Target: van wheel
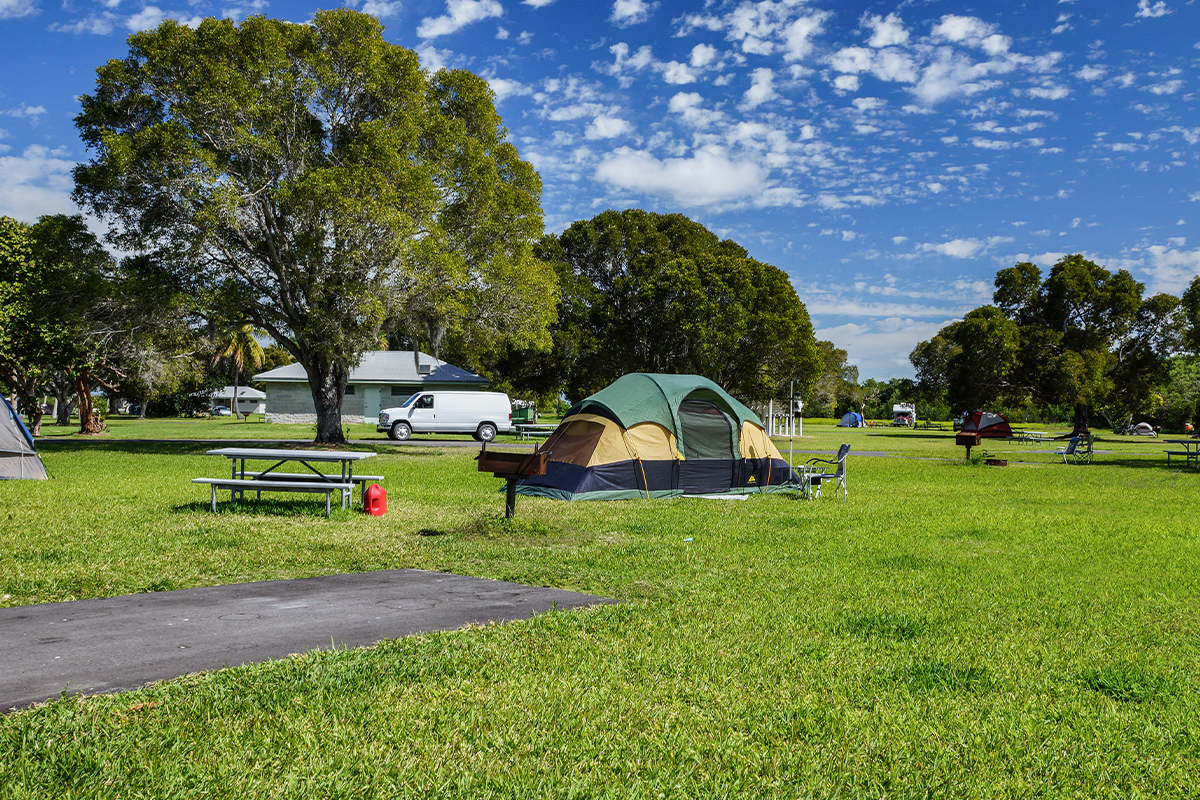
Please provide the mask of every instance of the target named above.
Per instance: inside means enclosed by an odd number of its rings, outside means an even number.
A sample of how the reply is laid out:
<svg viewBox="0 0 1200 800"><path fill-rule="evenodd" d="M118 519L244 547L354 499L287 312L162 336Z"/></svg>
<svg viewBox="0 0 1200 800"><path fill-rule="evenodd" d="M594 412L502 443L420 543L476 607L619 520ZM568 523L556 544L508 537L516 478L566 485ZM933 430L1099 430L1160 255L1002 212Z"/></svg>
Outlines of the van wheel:
<svg viewBox="0 0 1200 800"><path fill-rule="evenodd" d="M495 426L489 423L482 423L476 431L475 437L478 441L485 442L491 442L496 436L497 432Z"/></svg>
<svg viewBox="0 0 1200 800"><path fill-rule="evenodd" d="M401 441L407 440L411 435L411 428L406 422L396 422L391 428L389 432L389 436L392 440Z"/></svg>

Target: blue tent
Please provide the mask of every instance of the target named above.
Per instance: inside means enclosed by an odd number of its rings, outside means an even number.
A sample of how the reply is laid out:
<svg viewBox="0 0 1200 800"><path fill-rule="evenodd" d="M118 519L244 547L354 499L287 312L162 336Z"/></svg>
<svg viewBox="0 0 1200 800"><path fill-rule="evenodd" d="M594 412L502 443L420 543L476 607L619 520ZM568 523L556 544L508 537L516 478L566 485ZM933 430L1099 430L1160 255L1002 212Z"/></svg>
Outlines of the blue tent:
<svg viewBox="0 0 1200 800"><path fill-rule="evenodd" d="M848 412L843 416L837 427L865 427L865 422L862 414L857 412Z"/></svg>

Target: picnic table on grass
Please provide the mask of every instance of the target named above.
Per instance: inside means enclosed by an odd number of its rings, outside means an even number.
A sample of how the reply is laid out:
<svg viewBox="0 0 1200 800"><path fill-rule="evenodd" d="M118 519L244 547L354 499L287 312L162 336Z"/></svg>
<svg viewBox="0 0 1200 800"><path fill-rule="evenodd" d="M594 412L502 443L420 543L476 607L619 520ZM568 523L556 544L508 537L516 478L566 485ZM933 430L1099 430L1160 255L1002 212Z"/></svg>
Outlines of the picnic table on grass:
<svg viewBox="0 0 1200 800"><path fill-rule="evenodd" d="M1042 442L1053 441L1053 437L1048 436L1045 432L1028 430L1013 430L1013 438L1022 443L1031 442Z"/></svg>
<svg viewBox="0 0 1200 800"><path fill-rule="evenodd" d="M1165 450L1167 457L1168 467L1172 455L1185 457L1185 465L1192 466L1200 468L1200 439L1196 438L1191 438L1187 439L1166 439L1161 441L1167 444L1183 445L1183 450Z"/></svg>
<svg viewBox="0 0 1200 800"><path fill-rule="evenodd" d="M208 455L224 456L231 461L231 478L194 478L193 483L210 485L212 489L212 510L216 512L216 493L218 488L231 491L231 503L244 498L245 490L255 491L260 498L263 491L314 493L324 493L326 497L326 515L330 516L330 495L339 492L343 510L353 501L353 488L356 483L364 487L368 483L382 481L383 475L354 475L354 463L375 456L374 452L299 450L227 447L207 451ZM264 470L246 471L246 461L264 461L275 462ZM305 468L308 472L277 472L278 467L294 463ZM324 471L313 464L324 466L338 464L339 472Z"/></svg>
<svg viewBox="0 0 1200 800"><path fill-rule="evenodd" d="M556 425L524 424L516 424L513 427L519 439L542 438L548 437L557 427Z"/></svg>

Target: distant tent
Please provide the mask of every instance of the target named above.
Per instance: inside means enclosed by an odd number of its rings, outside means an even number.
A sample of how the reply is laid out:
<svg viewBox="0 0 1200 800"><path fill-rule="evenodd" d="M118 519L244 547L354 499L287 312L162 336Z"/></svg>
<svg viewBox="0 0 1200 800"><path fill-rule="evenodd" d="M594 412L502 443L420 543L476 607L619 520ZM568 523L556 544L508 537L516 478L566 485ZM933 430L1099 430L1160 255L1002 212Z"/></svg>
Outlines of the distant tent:
<svg viewBox="0 0 1200 800"><path fill-rule="evenodd" d="M1149 423L1141 422L1134 426L1131 431L1131 435L1144 436L1157 436L1157 433Z"/></svg>
<svg viewBox="0 0 1200 800"><path fill-rule="evenodd" d="M538 450L548 454L546 474L522 479L516 490L522 494L569 500L633 499L655 497L740 495L794 488L799 481L768 437L758 417L715 383L698 375L628 374L571 408L564 419Z"/></svg>
<svg viewBox="0 0 1200 800"><path fill-rule="evenodd" d="M968 416L964 421L961 432L978 432L981 437L988 438L1009 438L1013 436L1013 432L1006 418L997 413L984 411L976 411Z"/></svg>
<svg viewBox="0 0 1200 800"><path fill-rule="evenodd" d="M847 412L838 423L838 427L865 427L865 422L862 414L855 412Z"/></svg>
<svg viewBox="0 0 1200 800"><path fill-rule="evenodd" d="M0 408L0 479L47 479L45 468L37 454L33 438L22 421L6 398L0 396L3 404Z"/></svg>

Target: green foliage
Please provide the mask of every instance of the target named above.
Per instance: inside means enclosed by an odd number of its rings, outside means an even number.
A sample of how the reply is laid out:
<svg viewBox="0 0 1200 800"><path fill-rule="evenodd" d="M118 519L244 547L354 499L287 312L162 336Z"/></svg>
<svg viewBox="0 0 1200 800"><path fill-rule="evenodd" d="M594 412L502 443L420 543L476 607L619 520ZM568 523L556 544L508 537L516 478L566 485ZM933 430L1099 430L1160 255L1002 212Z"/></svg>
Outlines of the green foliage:
<svg viewBox="0 0 1200 800"><path fill-rule="evenodd" d="M818 375L819 360L809 316L783 271L751 258L736 242L722 240L697 223L679 214L661 215L638 210L606 211L591 220L576 222L558 237L549 237L538 247L541 258L558 263L562 291L556 356L564 374L568 396L577 401L629 372L694 373L710 378L744 401L756 402L787 395L790 380L795 380L797 393L804 394Z"/></svg>
<svg viewBox="0 0 1200 800"><path fill-rule="evenodd" d="M1166 358L1179 346L1181 325L1178 299L1164 294L1142 299L1143 287L1125 269L1113 273L1078 254L1061 257L1044 279L1038 267L1026 261L996 273L994 305L975 309L927 342L919 343L910 356L922 386L933 392L944 386L950 405L962 411L998 405L1020 408L1035 404L1044 409L1065 404L1073 407L1075 429L1087 428L1089 409L1098 408L1112 415L1126 416L1151 411L1159 400L1154 387L1164 379Z"/></svg>
<svg viewBox="0 0 1200 800"><path fill-rule="evenodd" d="M467 339L519 337L541 340L553 312L554 276L532 254L532 243L541 232L540 179L509 142L485 80L457 69L423 73L414 52L388 43L376 18L346 9L319 12L305 25L251 16L239 26L229 20L205 19L195 30L171 21L129 37L129 56L98 68L96 91L83 99L77 126L94 159L75 168L76 201L112 222L117 241L130 250L156 251L197 294L208 292L207 305L264 329L305 366L318 412L318 441L341 441L340 406L350 368L365 350L375 348L384 325L450 330Z"/></svg>

